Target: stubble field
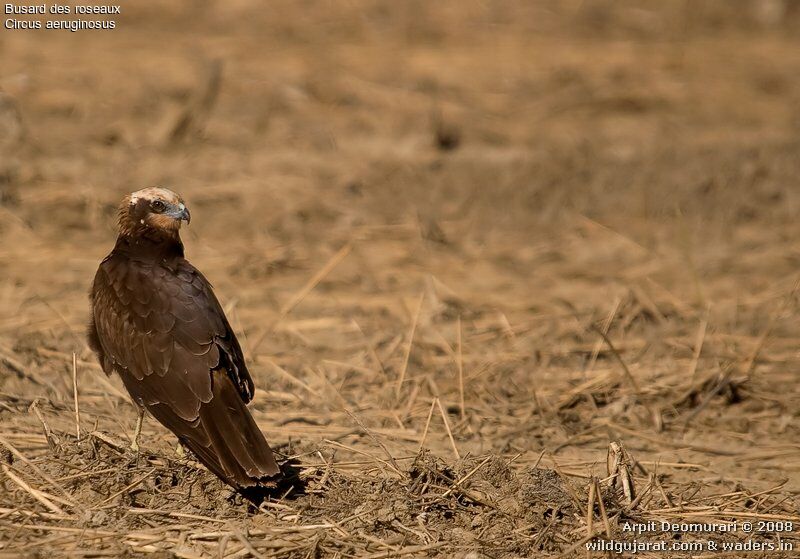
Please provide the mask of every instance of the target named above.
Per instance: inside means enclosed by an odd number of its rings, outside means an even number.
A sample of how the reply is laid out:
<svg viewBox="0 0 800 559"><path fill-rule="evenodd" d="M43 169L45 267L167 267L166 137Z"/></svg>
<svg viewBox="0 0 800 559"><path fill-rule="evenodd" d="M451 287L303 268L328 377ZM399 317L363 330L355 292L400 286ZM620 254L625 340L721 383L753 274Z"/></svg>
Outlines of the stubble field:
<svg viewBox="0 0 800 559"><path fill-rule="evenodd" d="M739 557L742 551L720 552L723 544L754 542L772 559L800 550L800 113L800 17L794 2L289 2L183 2L126 3L114 32L4 32L0 37L0 432L0 557L583 557L592 538L665 542L671 551L641 552L641 557ZM175 438L149 418L138 455L127 449L137 415L117 378L105 378L85 342L89 287L98 263L114 245L115 207L126 193L154 184L181 192L193 214L183 233L188 257L211 280L243 345L257 388L253 416L296 477L256 511L200 466L175 452ZM738 523L735 532L624 532L624 526L649 522ZM608 468L610 444L621 444L623 464ZM743 523L773 522L747 534Z"/></svg>

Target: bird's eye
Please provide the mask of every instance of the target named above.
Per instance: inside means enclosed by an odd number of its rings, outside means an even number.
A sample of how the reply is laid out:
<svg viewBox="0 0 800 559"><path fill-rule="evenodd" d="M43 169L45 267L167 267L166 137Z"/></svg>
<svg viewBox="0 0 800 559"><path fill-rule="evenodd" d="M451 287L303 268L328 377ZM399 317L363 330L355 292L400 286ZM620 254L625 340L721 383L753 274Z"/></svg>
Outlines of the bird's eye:
<svg viewBox="0 0 800 559"><path fill-rule="evenodd" d="M166 208L166 206L164 202L160 200L156 200L151 203L151 208L154 212L158 213L162 213Z"/></svg>

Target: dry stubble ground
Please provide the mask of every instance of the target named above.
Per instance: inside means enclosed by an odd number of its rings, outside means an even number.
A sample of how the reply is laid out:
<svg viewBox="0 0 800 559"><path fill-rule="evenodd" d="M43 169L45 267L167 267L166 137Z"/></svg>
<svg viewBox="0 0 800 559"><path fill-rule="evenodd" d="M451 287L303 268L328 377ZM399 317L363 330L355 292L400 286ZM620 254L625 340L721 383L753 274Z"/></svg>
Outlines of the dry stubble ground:
<svg viewBox="0 0 800 559"><path fill-rule="evenodd" d="M0 556L326 557L577 556L591 534L632 540L620 531L626 521L720 522L765 519L794 522L794 531L753 535L650 533L639 540L791 543L800 547L800 404L798 331L800 63L796 13L791 2L615 3L491 3L271 2L269 8L244 0L233 3L130 3L114 32L4 32L0 37L3 202L0 208ZM105 380L84 342L88 287L97 264L113 244L113 209L123 194L149 184L167 185L184 194L195 219L184 235L189 257L212 280L243 342L259 390L252 413L282 455L291 457L306 486L255 510L236 500L214 477L174 452L172 435L147 421L140 456L125 450L136 416L117 379ZM629 450L637 499L631 505L606 471L607 445L617 439ZM72 352L76 358L82 437L75 438Z"/></svg>

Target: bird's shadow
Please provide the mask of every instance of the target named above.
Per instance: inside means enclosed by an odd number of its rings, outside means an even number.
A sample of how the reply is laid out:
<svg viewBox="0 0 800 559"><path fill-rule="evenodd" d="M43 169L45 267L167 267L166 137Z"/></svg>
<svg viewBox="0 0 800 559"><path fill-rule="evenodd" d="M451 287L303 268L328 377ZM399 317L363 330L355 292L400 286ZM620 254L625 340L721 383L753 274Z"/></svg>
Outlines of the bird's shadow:
<svg viewBox="0 0 800 559"><path fill-rule="evenodd" d="M280 464L281 475L278 479L272 480L256 487L240 488L232 497L239 495L256 507L260 506L264 501L273 500L293 500L305 495L307 482L300 477L300 463L295 459L290 459Z"/></svg>

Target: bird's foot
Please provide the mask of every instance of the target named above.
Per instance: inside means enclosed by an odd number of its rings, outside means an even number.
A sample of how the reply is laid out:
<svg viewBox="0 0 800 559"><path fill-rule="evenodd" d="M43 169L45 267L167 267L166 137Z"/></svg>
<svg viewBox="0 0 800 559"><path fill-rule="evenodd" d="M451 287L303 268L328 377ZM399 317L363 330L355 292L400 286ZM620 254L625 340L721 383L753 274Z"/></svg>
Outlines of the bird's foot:
<svg viewBox="0 0 800 559"><path fill-rule="evenodd" d="M143 422L144 414L144 408L139 407L137 420L132 439L132 441L130 445L130 449L138 456L140 449L138 442L141 432Z"/></svg>
<svg viewBox="0 0 800 559"><path fill-rule="evenodd" d="M186 458L186 453L182 444L178 443L176 447L175 451L178 457L182 460Z"/></svg>

